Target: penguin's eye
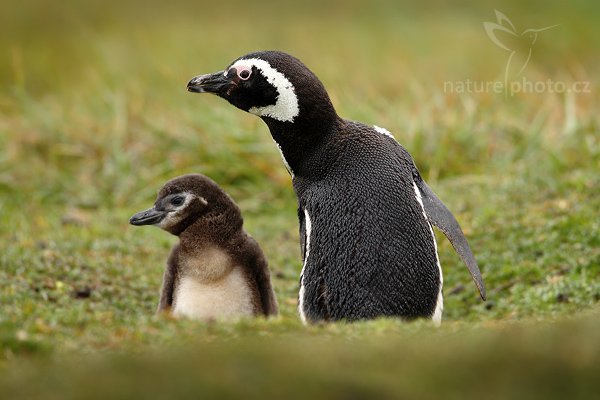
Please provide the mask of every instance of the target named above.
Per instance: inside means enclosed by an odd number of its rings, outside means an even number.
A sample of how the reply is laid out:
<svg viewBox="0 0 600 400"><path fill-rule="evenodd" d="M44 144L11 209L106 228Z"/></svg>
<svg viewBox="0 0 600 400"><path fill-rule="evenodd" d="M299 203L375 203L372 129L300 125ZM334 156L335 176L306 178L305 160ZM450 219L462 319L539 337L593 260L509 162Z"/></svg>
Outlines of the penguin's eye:
<svg viewBox="0 0 600 400"><path fill-rule="evenodd" d="M248 68L241 68L237 73L240 79L245 80L249 79L249 78L251 74L251 70Z"/></svg>
<svg viewBox="0 0 600 400"><path fill-rule="evenodd" d="M171 204L175 206L179 206L183 204L185 199L184 198L183 196L176 196L171 199Z"/></svg>

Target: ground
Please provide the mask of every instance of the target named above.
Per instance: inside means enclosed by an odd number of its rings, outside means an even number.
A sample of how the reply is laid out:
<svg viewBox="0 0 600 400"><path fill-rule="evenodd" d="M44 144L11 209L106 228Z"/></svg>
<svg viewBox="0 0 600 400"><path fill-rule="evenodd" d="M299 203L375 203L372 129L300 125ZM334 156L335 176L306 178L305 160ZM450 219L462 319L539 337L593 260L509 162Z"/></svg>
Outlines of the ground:
<svg viewBox="0 0 600 400"><path fill-rule="evenodd" d="M402 5L389 1L307 2L300 6L257 1L211 4L189 1L105 2L95 1L52 3L29 1L1 4L0 10L0 397L35 398L154 396L169 393L184 397L219 394L224 398L273 396L298 398L445 397L584 397L596 390L600 365L600 152L598 70L600 6L581 0L566 7L539 2L506 4L428 1ZM488 289L488 302L480 302L467 270L444 237L437 231L445 288L444 324L437 329L427 322L377 321L302 327L295 310L301 265L295 203L291 182L263 122L215 97L186 93L184 84L195 75L220 70L238 56L257 49L282 49L302 59L324 82L341 116L387 128L412 154L425 179L458 217L478 261ZM214 178L241 205L247 231L257 239L269 259L281 311L279 319L244 321L235 324L180 321L154 315L164 262L176 239L157 229L128 226L130 215L151 205L160 186L170 177L197 171ZM503 83L509 52L495 44L482 23L497 22L496 8L510 20L519 35L511 37L516 54L532 53L522 73L510 81L522 83L523 90L494 90L497 81ZM533 45L520 32L559 25L539 33Z"/></svg>

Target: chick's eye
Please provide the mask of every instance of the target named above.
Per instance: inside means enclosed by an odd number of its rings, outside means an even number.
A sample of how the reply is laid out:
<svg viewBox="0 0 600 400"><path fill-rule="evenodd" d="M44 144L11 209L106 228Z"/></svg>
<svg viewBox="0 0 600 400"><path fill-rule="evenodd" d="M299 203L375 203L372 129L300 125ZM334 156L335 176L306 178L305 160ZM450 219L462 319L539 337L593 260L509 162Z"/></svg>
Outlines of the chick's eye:
<svg viewBox="0 0 600 400"><path fill-rule="evenodd" d="M171 199L171 204L177 206L179 206L183 204L184 202L184 197L182 196L176 196Z"/></svg>
<svg viewBox="0 0 600 400"><path fill-rule="evenodd" d="M238 72L238 75L240 79L245 80L249 79L249 78L251 74L251 70L246 68L242 69L241 68Z"/></svg>

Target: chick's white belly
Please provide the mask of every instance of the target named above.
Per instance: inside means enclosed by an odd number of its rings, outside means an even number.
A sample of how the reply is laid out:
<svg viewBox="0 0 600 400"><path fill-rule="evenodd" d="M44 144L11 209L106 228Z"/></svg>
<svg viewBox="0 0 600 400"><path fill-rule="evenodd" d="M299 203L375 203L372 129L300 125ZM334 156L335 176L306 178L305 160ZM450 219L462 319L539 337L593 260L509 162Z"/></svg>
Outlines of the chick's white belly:
<svg viewBox="0 0 600 400"><path fill-rule="evenodd" d="M203 282L193 277L183 277L176 288L173 312L174 316L183 316L196 319L233 319L237 317L253 315L252 293L242 272L239 268L234 268L228 275L219 281L211 282Z"/></svg>

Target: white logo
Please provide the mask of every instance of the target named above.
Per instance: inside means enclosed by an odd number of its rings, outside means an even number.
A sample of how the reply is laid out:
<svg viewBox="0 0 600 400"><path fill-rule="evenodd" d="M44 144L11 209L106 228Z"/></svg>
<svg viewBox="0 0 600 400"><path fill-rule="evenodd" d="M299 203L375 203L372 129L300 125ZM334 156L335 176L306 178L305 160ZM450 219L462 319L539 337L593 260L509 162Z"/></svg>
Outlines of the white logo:
<svg viewBox="0 0 600 400"><path fill-rule="evenodd" d="M444 92L463 93L504 93L505 97L512 96L518 93L573 93L578 94L591 92L591 81L575 81L571 82L557 81L550 78L543 80L529 80L523 73L532 58L533 49L538 40L539 33L559 26L558 24L537 29L526 29L519 33L514 24L502 12L495 10L497 22L482 22L486 32L492 42L509 53L504 72L504 81L497 80L485 81L476 81L469 79L461 81L444 81Z"/></svg>
<svg viewBox="0 0 600 400"><path fill-rule="evenodd" d="M495 10L497 22L484 22L483 25L488 36L496 45L510 53L506 64L504 77L506 86L509 79L516 78L521 74L528 64L532 54L532 50L538 38L538 33L559 26L554 25L538 29L527 29L519 33L512 22L502 12Z"/></svg>

